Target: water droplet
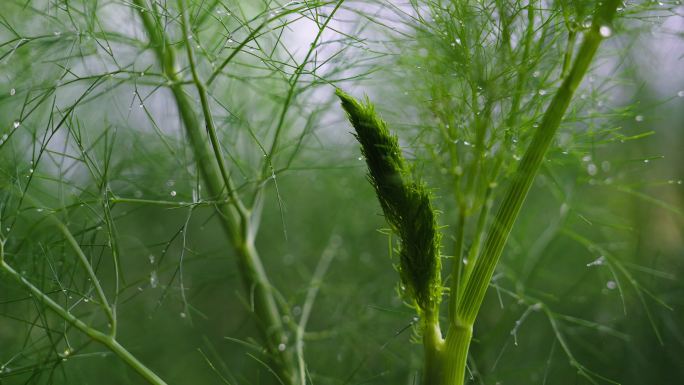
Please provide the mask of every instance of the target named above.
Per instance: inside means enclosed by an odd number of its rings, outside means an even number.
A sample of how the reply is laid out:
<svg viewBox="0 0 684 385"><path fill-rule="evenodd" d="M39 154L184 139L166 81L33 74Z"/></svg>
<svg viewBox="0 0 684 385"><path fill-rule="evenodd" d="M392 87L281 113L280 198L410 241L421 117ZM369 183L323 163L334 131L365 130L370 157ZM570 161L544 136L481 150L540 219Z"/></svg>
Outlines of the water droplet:
<svg viewBox="0 0 684 385"><path fill-rule="evenodd" d="M60 36L61 34L61 32L59 31L55 31L53 32L54 36Z"/></svg>
<svg viewBox="0 0 684 385"><path fill-rule="evenodd" d="M286 345L283 343L282 343L278 345L278 349L280 352L284 352L286 349Z"/></svg>
<svg viewBox="0 0 684 385"><path fill-rule="evenodd" d="M462 261L464 265L467 265L468 264L468 260L467 258L463 258Z"/></svg>
<svg viewBox="0 0 684 385"><path fill-rule="evenodd" d="M180 314L179 314L181 318L186 318L187 316L188 315L184 312L180 312Z"/></svg>
<svg viewBox="0 0 684 385"><path fill-rule="evenodd" d="M33 173L34 171L33 167L32 169L31 167L29 170L29 173Z"/></svg>
<svg viewBox="0 0 684 385"><path fill-rule="evenodd" d="M599 32L602 37L606 38L611 36L612 34L612 29L608 26L607 26L604 25L599 28Z"/></svg>
<svg viewBox="0 0 684 385"><path fill-rule="evenodd" d="M614 290L617 286L617 283L614 281L611 280L606 283L606 287L610 290Z"/></svg>
<svg viewBox="0 0 684 385"><path fill-rule="evenodd" d="M540 71L534 71L532 75L534 78L538 78L541 74Z"/></svg>
<svg viewBox="0 0 684 385"><path fill-rule="evenodd" d="M643 122L644 120L644 119L643 115L636 115L634 119L635 119L636 122Z"/></svg>
<svg viewBox="0 0 684 385"><path fill-rule="evenodd" d="M150 274L149 280L150 282L150 287L155 288L158 286L158 276L156 270L153 270Z"/></svg>
<svg viewBox="0 0 684 385"><path fill-rule="evenodd" d="M589 163L587 167L587 171L590 176L592 176L596 175L598 170L597 166L593 163Z"/></svg>
<svg viewBox="0 0 684 385"><path fill-rule="evenodd" d="M606 172L610 171L611 167L611 165L609 161L603 161L601 164L601 169L605 172Z"/></svg>
<svg viewBox="0 0 684 385"><path fill-rule="evenodd" d="M178 193L174 190L173 189L170 193L171 198L172 197L175 197L177 194Z"/></svg>
<svg viewBox="0 0 684 385"><path fill-rule="evenodd" d="M15 129L19 127L21 123L18 121L14 121L13 124L13 126Z"/></svg>
<svg viewBox="0 0 684 385"><path fill-rule="evenodd" d="M644 162L645 163L649 163L650 160L648 159L644 159L643 163Z"/></svg>
<svg viewBox="0 0 684 385"><path fill-rule="evenodd" d="M679 97L683 97L684 99L684 90L682 90L678 92L677 95Z"/></svg>
<svg viewBox="0 0 684 385"><path fill-rule="evenodd" d="M150 264L154 264L155 260L155 256L152 254L151 253L148 257Z"/></svg>
<svg viewBox="0 0 684 385"><path fill-rule="evenodd" d="M547 93L547 91L543 89L540 89L538 92L539 95L542 96L546 95Z"/></svg>
<svg viewBox="0 0 684 385"><path fill-rule="evenodd" d="M11 88L10 91L10 96L14 96L16 94L16 90L15 88ZM682 96L684 96L683 94Z"/></svg>
<svg viewBox="0 0 684 385"><path fill-rule="evenodd" d="M596 266L600 266L605 264L605 258L604 256L600 256L600 257L593 261L585 265L588 267Z"/></svg>

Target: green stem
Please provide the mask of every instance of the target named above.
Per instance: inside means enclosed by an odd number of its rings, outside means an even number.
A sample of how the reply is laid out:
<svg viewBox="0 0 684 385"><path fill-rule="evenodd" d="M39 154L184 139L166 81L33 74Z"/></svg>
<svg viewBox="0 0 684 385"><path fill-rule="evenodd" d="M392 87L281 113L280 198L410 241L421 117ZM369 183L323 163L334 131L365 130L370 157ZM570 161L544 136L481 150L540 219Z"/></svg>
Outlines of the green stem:
<svg viewBox="0 0 684 385"><path fill-rule="evenodd" d="M473 324L483 300L493 273L518 214L546 153L577 88L588 69L602 40L600 28L605 25L610 25L620 0L607 0L600 6L591 29L586 35L570 71L558 90L545 113L539 128L535 134L517 170L487 234L482 252L474 267L472 275L467 282L458 307L458 317L464 324Z"/></svg>
<svg viewBox="0 0 684 385"><path fill-rule="evenodd" d="M423 385L438 385L442 383L444 358L445 357L444 342L440 328L438 316L434 311L425 314L423 326L423 342L425 354L425 360Z"/></svg>
<svg viewBox="0 0 684 385"><path fill-rule="evenodd" d="M472 325L464 325L452 324L447 334L444 351L443 376L440 382L434 384L449 385L463 385L465 378L465 372L469 347L472 336ZM432 385L429 382L424 385Z"/></svg>
<svg viewBox="0 0 684 385"><path fill-rule="evenodd" d="M158 385L167 385L164 381L151 370L143 364L127 350L119 344L117 340L110 335L105 334L89 326L54 301L20 274L4 261L4 253L0 250L0 269L4 271L8 274L24 287L40 302L44 304L55 313L77 329L85 334L93 340L100 343L109 349L151 384ZM0 240L0 249L3 248L3 244Z"/></svg>
<svg viewBox="0 0 684 385"><path fill-rule="evenodd" d="M542 162L576 90L587 71L595 55L602 40L601 27L610 25L615 15L619 0L607 0L598 8L592 27L586 34L572 66L546 111L539 128L535 133L517 170L493 221L490 226L480 255L474 263L472 274L467 274L464 278L464 288L459 294L456 315L450 315L451 323L446 339L441 370L444 375L439 382L426 382L426 385L463 385L468 351L472 335L472 328L482 303L494 271L513 226Z"/></svg>
<svg viewBox="0 0 684 385"><path fill-rule="evenodd" d="M250 220L250 211L246 209L238 197L224 160L209 106L206 87L200 79L196 70L191 45L187 42L188 27L183 14L181 21L183 25L188 57L190 62L194 85L199 95L204 117L204 128L196 116L190 96L185 93L182 86L183 82L176 72L176 59L173 47L168 43L166 34L156 25L153 14L146 9L143 0L133 0L139 8L139 13L165 75L170 81L170 87L175 99L180 116L191 143L200 172L210 194L214 197L220 197L225 190L230 198L228 202L218 203L217 208L222 225L237 256L239 269L245 286L249 294L251 306L268 352L274 366L274 371L284 385L291 385L297 383L296 368L290 349L282 349L282 345L286 342L285 331L272 287L258 253L254 246L255 228ZM183 4L180 0L181 12L183 12ZM207 144L208 140L211 145L211 150Z"/></svg>
<svg viewBox="0 0 684 385"><path fill-rule="evenodd" d="M49 213L46 217L52 224L58 228L65 238L70 246L76 254L79 262L93 284L101 306L105 313L110 323L110 335L116 338L117 325L117 321L115 313L106 296L98 278L88 258L79 244L65 223L60 220L54 213ZM23 194L21 197L37 207L43 207L44 205L28 194Z"/></svg>

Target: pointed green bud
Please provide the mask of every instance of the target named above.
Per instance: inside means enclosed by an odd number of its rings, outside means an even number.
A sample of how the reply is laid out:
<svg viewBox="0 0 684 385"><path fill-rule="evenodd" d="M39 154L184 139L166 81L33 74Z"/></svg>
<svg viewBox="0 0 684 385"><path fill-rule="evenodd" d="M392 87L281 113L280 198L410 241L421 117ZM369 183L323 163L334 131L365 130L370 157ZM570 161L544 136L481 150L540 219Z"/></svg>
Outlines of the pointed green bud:
<svg viewBox="0 0 684 385"><path fill-rule="evenodd" d="M375 190L386 219L392 229L401 239L399 273L409 295L423 312L436 310L441 298L441 289L439 245L440 241L435 212L431 204L429 191L423 183L414 179L400 149L397 137L390 132L385 122L378 117L369 101L361 103L339 89L335 91L354 128L369 170L369 179Z"/></svg>

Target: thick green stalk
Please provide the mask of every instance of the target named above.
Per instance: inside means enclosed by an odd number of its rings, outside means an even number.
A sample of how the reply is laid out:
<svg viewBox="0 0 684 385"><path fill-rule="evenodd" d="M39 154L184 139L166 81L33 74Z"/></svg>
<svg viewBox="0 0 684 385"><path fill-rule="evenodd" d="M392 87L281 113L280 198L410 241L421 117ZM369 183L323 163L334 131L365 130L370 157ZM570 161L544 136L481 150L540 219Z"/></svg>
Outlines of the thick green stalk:
<svg viewBox="0 0 684 385"><path fill-rule="evenodd" d="M601 29L610 26L620 0L607 0L598 9L591 28L585 35L584 40L578 52L572 67L546 110L539 128L535 134L516 172L487 234L482 251L473 268L471 275L465 277L460 295L455 319L451 319L451 324L445 343L443 370L444 370L443 382L429 383L425 385L463 385L464 381L468 349L472 335L472 328L504 246L540 166L575 92L589 67L603 38Z"/></svg>
<svg viewBox="0 0 684 385"><path fill-rule="evenodd" d="M610 25L620 0L608 0L600 7L590 31L587 32L571 70L560 86L544 115L542 121L529 146L515 174L488 232L481 255L476 261L472 274L465 283L462 299L459 304L457 316L463 323L472 325L482 302L495 268L517 216L548 149L577 88L588 69L602 40L600 28Z"/></svg>
<svg viewBox="0 0 684 385"><path fill-rule="evenodd" d="M286 385L297 384L296 366L292 358L291 349L282 349L286 339L281 315L276 303L273 290L261 260L254 245L255 234L250 222L250 214L237 195L224 161L209 107L206 87L197 74L191 48L187 47L193 78L192 82L200 96L200 101L204 118L204 128L194 111L192 98L183 90L182 80L177 74L175 53L154 17L145 7L143 0L134 0L140 11L139 13L165 75L169 79L171 88L180 116L189 138L203 179L211 196L220 197L224 192L228 194L229 200L216 205L223 226L237 256L238 266L246 289L250 294L251 305L275 371L282 382ZM182 20L183 25L187 32L186 22ZM185 32L187 46L187 36Z"/></svg>
<svg viewBox="0 0 684 385"><path fill-rule="evenodd" d="M443 370L442 377L438 381L433 383L427 382L423 385L462 385L464 382L468 352L472 336L472 325L451 324L448 331L444 346L443 363Z"/></svg>

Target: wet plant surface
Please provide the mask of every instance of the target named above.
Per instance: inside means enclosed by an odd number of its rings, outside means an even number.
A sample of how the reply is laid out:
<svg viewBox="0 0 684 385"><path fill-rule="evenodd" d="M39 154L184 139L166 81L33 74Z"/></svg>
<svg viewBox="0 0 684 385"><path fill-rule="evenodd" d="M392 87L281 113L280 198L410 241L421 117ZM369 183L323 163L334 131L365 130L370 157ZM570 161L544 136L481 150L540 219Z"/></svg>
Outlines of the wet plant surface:
<svg viewBox="0 0 684 385"><path fill-rule="evenodd" d="M103 1L5 0L0 11L0 384L430 384L679 384L684 378L680 357L684 354L682 260L684 76L682 72L684 12L681 2L561 1L239 1L235 0Z"/></svg>

